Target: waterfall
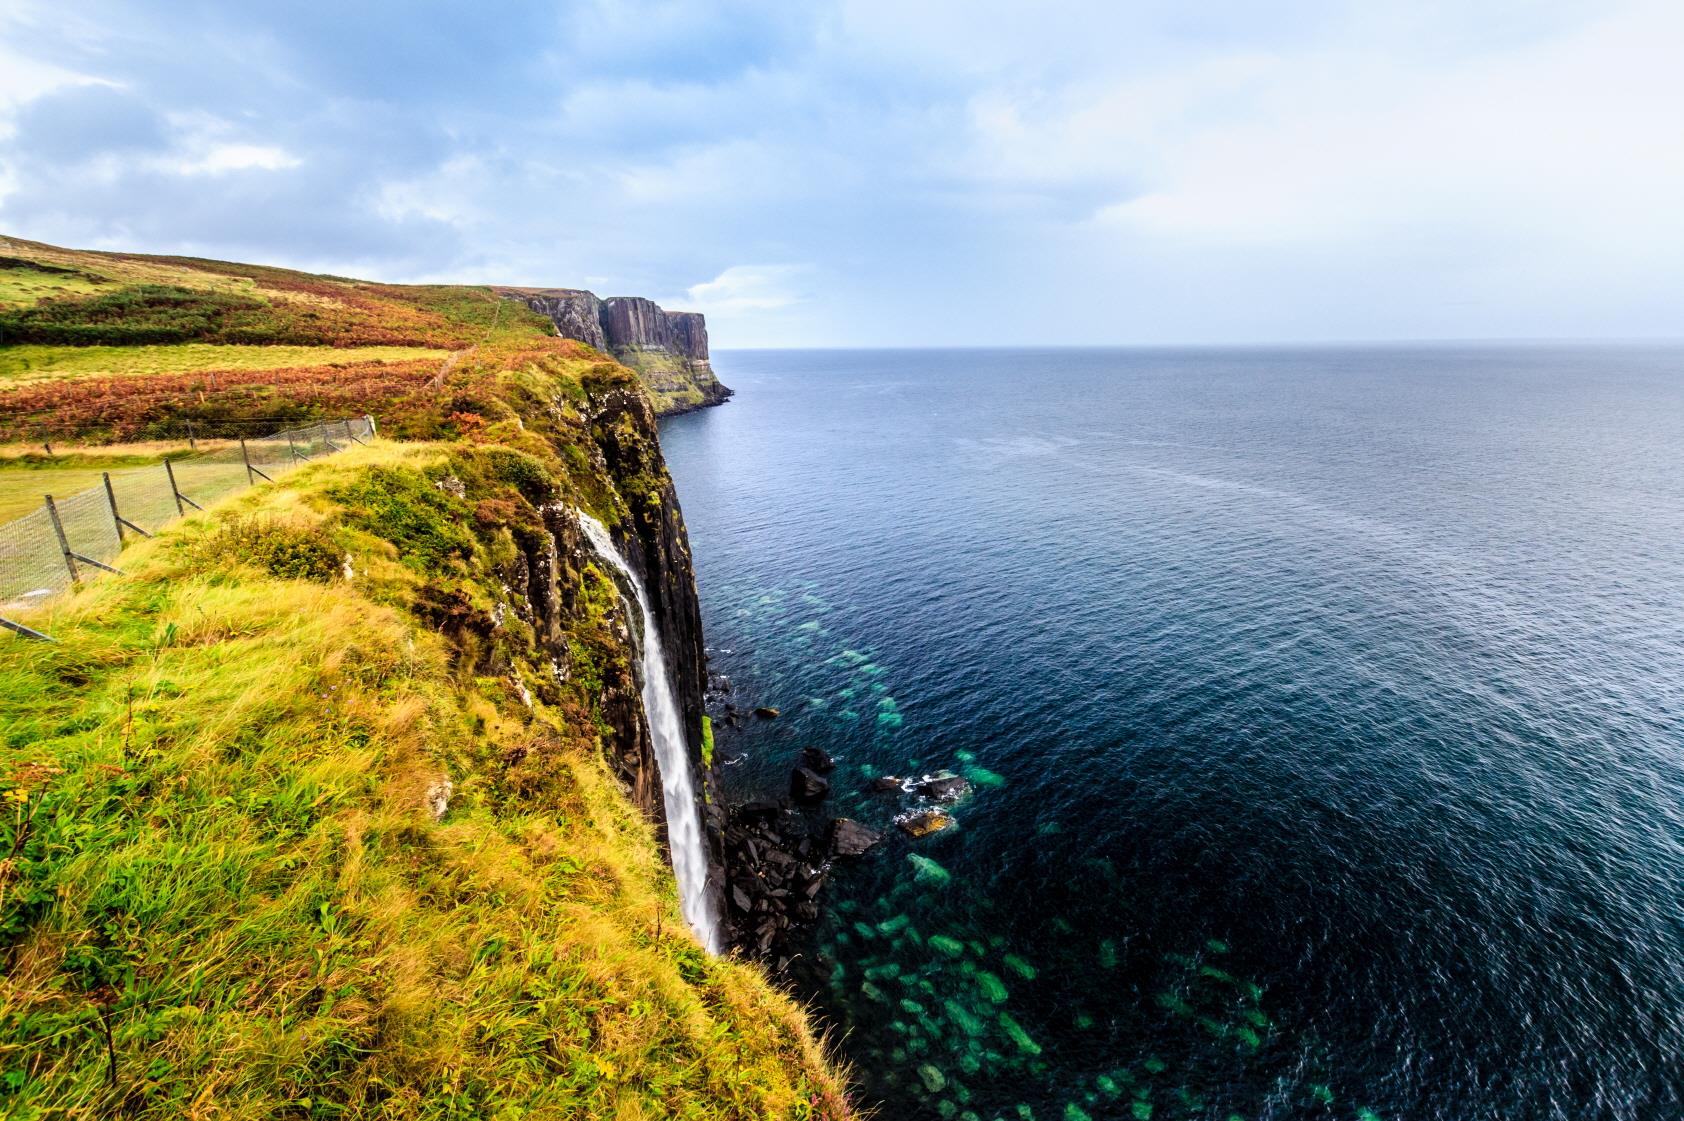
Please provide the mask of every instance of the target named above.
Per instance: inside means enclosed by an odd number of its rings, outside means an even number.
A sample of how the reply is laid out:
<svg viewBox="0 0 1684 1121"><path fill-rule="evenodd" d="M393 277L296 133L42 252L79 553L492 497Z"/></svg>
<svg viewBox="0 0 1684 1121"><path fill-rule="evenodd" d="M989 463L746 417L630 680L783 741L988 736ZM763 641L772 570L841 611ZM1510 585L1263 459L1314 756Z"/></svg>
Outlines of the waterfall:
<svg viewBox="0 0 1684 1121"><path fill-rule="evenodd" d="M584 511L577 511L579 521L596 552L622 574L635 595L642 620L641 662L642 698L662 786L668 838L683 916L709 952L718 953L723 949L718 920L709 905L706 890L708 868L704 847L700 813L693 785L688 747L659 635L642 582L617 551L606 527Z"/></svg>

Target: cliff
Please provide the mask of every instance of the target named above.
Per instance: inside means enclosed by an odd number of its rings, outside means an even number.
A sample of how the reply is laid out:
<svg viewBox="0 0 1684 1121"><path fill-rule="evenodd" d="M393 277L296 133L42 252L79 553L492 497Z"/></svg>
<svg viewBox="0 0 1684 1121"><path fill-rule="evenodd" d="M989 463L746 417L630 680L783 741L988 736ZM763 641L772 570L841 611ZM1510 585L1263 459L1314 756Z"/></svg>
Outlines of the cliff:
<svg viewBox="0 0 1684 1121"><path fill-rule="evenodd" d="M705 820L712 892L725 883L717 776L703 754L701 621L682 512L661 455L650 397L632 372L483 289L381 286L214 263L23 247L53 269L74 269L84 292L4 313L27 329L75 332L78 300L96 302L102 338L229 330L226 308L248 333L281 328L320 346L294 345L283 369L245 368L275 347L155 344L82 348L76 375L0 391L9 423L51 424L58 439L166 434L169 421L194 417L200 437L241 432L247 417L373 411L389 438L298 469L128 546L114 575L9 614L51 631L57 643L0 645L0 791L17 810L0 822L0 844L13 854L0 874L0 1044L12 1058L7 1112L30 1115L424 1116L437 1101L464 1115L847 1118L845 1091L805 1018L753 965L704 954L684 924L664 850L661 781L639 691L641 619L583 535L577 510L601 520L644 586L667 653ZM366 358L344 344L383 332L393 345L447 342L428 357ZM30 343L33 364L75 348ZM309 314L329 295L343 310L327 321ZM204 291L202 316L175 314ZM122 372L89 372L86 363L120 361Z"/></svg>
<svg viewBox="0 0 1684 1121"><path fill-rule="evenodd" d="M604 300L585 290L498 287L495 291L549 318L560 336L574 339L608 353L639 373L655 404L658 415L671 415L724 402L733 392L718 381L711 368L705 319L699 312L667 312L648 299L637 297L611 297Z"/></svg>

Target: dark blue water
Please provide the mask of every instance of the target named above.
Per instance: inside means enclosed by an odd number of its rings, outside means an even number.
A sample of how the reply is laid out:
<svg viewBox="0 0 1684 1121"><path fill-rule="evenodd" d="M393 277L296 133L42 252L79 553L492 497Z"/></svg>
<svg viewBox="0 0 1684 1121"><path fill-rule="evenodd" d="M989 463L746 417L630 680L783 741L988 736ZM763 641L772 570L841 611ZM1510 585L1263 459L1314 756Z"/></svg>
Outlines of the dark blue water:
<svg viewBox="0 0 1684 1121"><path fill-rule="evenodd" d="M887 1118L1622 1118L1684 1117L1684 348L1437 348L1356 350L736 352L717 360L732 403L665 423L662 437L688 518L715 667L735 679L737 704L779 706L785 716L718 736L738 795L783 790L797 748L819 743L840 758L831 808L880 826L914 801L856 793L866 776L954 770L977 781L952 830L915 842L896 833L859 867L838 870L805 980Z"/></svg>

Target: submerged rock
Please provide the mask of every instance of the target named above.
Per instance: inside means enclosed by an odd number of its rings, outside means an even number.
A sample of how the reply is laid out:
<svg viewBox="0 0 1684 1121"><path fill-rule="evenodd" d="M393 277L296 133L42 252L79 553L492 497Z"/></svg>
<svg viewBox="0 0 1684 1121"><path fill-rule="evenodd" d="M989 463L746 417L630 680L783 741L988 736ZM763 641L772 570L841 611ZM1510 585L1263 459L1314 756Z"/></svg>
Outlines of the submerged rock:
<svg viewBox="0 0 1684 1121"><path fill-rule="evenodd" d="M915 867L915 877L919 882L932 883L939 885L946 885L951 880L951 873L935 861L917 854L908 854L908 861Z"/></svg>
<svg viewBox="0 0 1684 1121"><path fill-rule="evenodd" d="M780 709L768 706L762 706L754 708L753 713L756 717L764 719L772 719L780 716Z"/></svg>
<svg viewBox="0 0 1684 1121"><path fill-rule="evenodd" d="M873 793L889 793L896 792L902 789L902 780L892 774L873 778L866 784L866 789Z"/></svg>
<svg viewBox="0 0 1684 1121"><path fill-rule="evenodd" d="M933 810L905 816L896 819L896 824L904 831L913 837L920 838L945 829L953 824L953 820L948 814Z"/></svg>
<svg viewBox="0 0 1684 1121"><path fill-rule="evenodd" d="M790 787L792 796L801 801L818 801L829 794L829 782L817 773L803 765L794 769L791 776Z"/></svg>
<svg viewBox="0 0 1684 1121"><path fill-rule="evenodd" d="M802 749L801 756L803 765L816 772L823 774L833 771L836 765L834 760L828 753L817 747L809 746Z"/></svg>
<svg viewBox="0 0 1684 1121"><path fill-rule="evenodd" d="M832 857L860 857L880 841L880 834L849 818L838 818L831 823L828 845L828 851Z"/></svg>

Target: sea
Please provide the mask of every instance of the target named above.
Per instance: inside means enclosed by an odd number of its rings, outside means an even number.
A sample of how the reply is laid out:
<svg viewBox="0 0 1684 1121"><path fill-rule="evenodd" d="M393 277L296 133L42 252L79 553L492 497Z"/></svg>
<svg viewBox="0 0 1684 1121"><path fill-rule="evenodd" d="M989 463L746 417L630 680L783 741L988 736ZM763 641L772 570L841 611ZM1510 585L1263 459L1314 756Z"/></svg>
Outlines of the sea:
<svg viewBox="0 0 1684 1121"><path fill-rule="evenodd" d="M712 669L732 683L715 705L717 754L734 799L784 794L801 747L820 746L838 761L823 811L885 831L874 852L833 869L822 919L790 975L856 1073L859 1100L892 1121L1337 1118L1352 1121L1684 1118L1684 346L1451 344L1348 347L721 351L714 363L733 401L663 422L662 441L689 526ZM865 791L869 779L946 773L970 780L947 830L915 840L894 826L921 798ZM724 704L778 707L777 719L723 721Z"/></svg>

